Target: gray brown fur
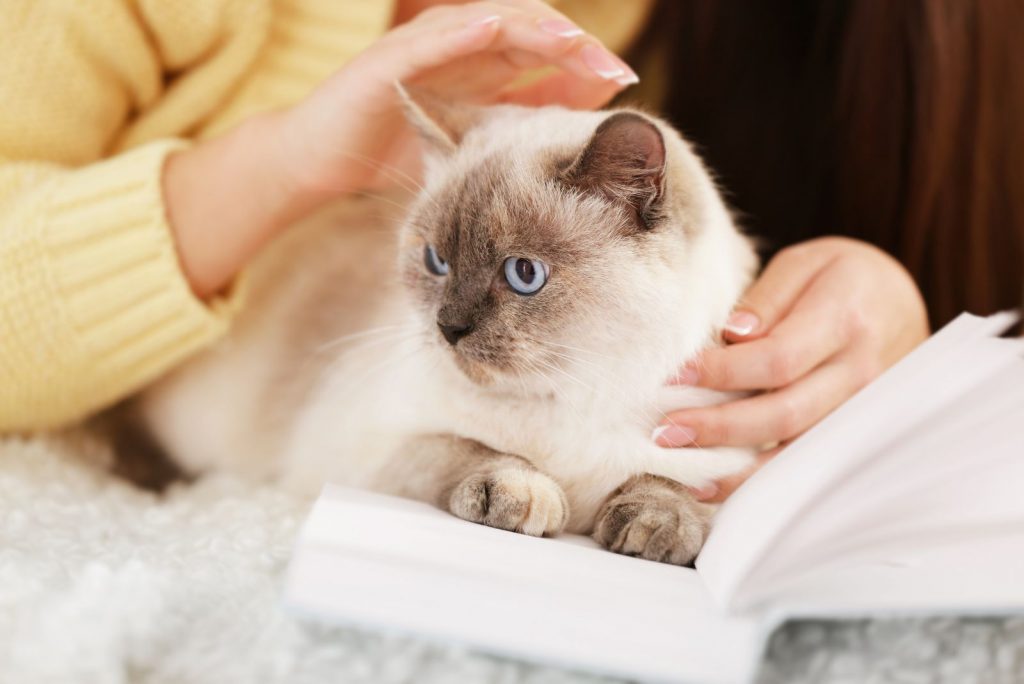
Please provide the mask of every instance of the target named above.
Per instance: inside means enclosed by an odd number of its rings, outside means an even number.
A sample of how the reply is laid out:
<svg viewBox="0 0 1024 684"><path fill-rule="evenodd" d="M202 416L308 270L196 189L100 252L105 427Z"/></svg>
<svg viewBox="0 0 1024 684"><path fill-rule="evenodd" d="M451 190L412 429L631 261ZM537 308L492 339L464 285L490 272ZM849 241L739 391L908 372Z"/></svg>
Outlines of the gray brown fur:
<svg viewBox="0 0 1024 684"><path fill-rule="evenodd" d="M403 457L387 477L395 486L394 493L413 498L434 502L441 508L469 521L507 530L539 536L555 534L563 530L569 518L569 503L560 486L522 457L498 452L478 442L449 435L423 436L411 441L402 449Z"/></svg>
<svg viewBox="0 0 1024 684"><path fill-rule="evenodd" d="M598 512L593 535L598 542L615 552L656 561L682 565L691 564L702 547L710 527L710 519L715 507L697 502L689 490L674 481L658 476L646 474L633 477L613 492Z"/></svg>

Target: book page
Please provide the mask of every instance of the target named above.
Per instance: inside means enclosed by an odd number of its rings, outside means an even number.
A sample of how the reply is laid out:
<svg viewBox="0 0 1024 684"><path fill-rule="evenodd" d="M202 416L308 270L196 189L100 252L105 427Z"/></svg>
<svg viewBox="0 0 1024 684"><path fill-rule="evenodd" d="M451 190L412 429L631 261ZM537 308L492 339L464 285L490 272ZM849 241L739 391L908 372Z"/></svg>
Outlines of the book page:
<svg viewBox="0 0 1024 684"><path fill-rule="evenodd" d="M1024 528L1001 529L998 535L966 533L955 534L948 544L926 545L916 548L903 545L882 545L870 554L850 559L804 575L800 581L787 587L778 587L769 609L780 617L850 617L896 615L999 615L1020 614L1024 608Z"/></svg>
<svg viewBox="0 0 1024 684"><path fill-rule="evenodd" d="M695 570L620 556L599 548L587 538L570 536L554 539L535 538L468 523L425 504L365 492L327 486L303 529L288 575L285 600L293 609L341 623L459 643L500 654L606 674L655 681L737 682L747 678L759 652L761 636L752 621L724 618L717 610Z"/></svg>
<svg viewBox="0 0 1024 684"><path fill-rule="evenodd" d="M1007 369L886 448L888 456L844 481L830 496L817 502L813 519L796 521L757 570L755 583L744 591L744 601L791 605L838 605L866 610L872 607L956 611L983 606L1024 609L1024 505L1019 486L1024 480L1024 432L1020 423L1024 404L1024 358L1018 367ZM856 568L857 582L851 582L850 569Z"/></svg>
<svg viewBox="0 0 1024 684"><path fill-rule="evenodd" d="M929 422L978 387L977 398L987 396L984 387L1012 369L1021 369L1022 341L991 339L1014 320L1004 315L984 319L964 314L843 405L764 467L724 505L707 545L698 560L698 568L716 599L736 611L749 610L769 600L778 583L793 580L807 567L847 557L829 544L852 544L858 531L875 529L877 523L869 516L880 511L880 500L896 500L916 510L933 511L936 501L912 497L913 483L903 481L930 470L916 465L922 458L917 449ZM924 464L954 469L974 452L955 447L946 451L932 447ZM1024 432L1014 427L1009 441L994 445L1000 448L1022 447ZM824 506L842 490L852 497L845 508ZM908 520L906 511L889 512L889 519ZM980 431L976 436L1007 437ZM988 392L1012 403L1014 398Z"/></svg>

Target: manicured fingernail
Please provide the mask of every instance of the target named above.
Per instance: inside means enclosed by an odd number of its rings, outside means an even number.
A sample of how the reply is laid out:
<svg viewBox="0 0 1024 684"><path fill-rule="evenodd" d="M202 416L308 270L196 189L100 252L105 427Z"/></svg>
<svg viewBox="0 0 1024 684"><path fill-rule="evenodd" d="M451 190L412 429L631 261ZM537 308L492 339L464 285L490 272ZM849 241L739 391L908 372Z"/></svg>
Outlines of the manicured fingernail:
<svg viewBox="0 0 1024 684"><path fill-rule="evenodd" d="M602 78L609 80L615 80L627 74L616 58L604 49L592 44L588 44L583 47L580 52L580 56L584 64L595 73Z"/></svg>
<svg viewBox="0 0 1024 684"><path fill-rule="evenodd" d="M615 80L619 85L626 86L633 85L639 82L639 77L632 69L625 65L625 71L624 75L617 78Z"/></svg>
<svg viewBox="0 0 1024 684"><path fill-rule="evenodd" d="M668 447L680 447L689 445L694 443L696 436L696 432L691 428L684 426L673 424L667 425L660 425L652 432L652 438L659 446Z"/></svg>
<svg viewBox="0 0 1024 684"><path fill-rule="evenodd" d="M720 489L718 485L714 483L710 483L698 488L691 488L696 498L702 501L713 498L719 493Z"/></svg>
<svg viewBox="0 0 1024 684"><path fill-rule="evenodd" d="M467 26L474 27L483 26L496 23L500 21L502 17L496 14L494 15L489 15L472 21L467 24Z"/></svg>
<svg viewBox="0 0 1024 684"><path fill-rule="evenodd" d="M699 381L699 374L697 370L688 365L682 368L669 382L669 384L678 385L696 385Z"/></svg>
<svg viewBox="0 0 1024 684"><path fill-rule="evenodd" d="M561 37L569 38L585 34L583 30L569 21L551 19L541 21L537 24L544 32Z"/></svg>
<svg viewBox="0 0 1024 684"><path fill-rule="evenodd" d="M745 336L750 334L757 328L760 323L760 319L754 314L747 312L735 312L729 318L725 326L725 330L737 336Z"/></svg>

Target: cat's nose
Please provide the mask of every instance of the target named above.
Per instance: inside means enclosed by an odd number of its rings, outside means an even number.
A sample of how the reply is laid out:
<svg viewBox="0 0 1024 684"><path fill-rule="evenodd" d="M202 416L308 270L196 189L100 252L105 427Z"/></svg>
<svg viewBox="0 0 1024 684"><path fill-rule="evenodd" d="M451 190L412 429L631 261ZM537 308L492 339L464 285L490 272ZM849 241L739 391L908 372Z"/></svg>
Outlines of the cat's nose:
<svg viewBox="0 0 1024 684"><path fill-rule="evenodd" d="M447 342L454 346L462 338L471 332L473 327L472 324L457 324L451 325L442 323L438 320L438 326Z"/></svg>

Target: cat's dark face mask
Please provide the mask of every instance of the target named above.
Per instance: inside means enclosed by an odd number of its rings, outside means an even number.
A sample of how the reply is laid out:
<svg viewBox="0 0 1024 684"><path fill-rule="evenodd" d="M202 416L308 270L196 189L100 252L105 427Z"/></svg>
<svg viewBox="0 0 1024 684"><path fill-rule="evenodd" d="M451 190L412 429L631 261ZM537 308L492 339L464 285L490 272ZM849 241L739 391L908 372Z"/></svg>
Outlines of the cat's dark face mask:
<svg viewBox="0 0 1024 684"><path fill-rule="evenodd" d="M462 177L458 185L445 189L443 201L434 202L414 221L418 239L408 241L403 256L403 280L421 311L428 339L452 356L459 368L474 382L491 385L499 376L510 378L527 376L553 368L563 331L576 324L578 306L572 302L573 293L582 296L579 268L585 266L587 250L597 248L558 229L559 217L550 209L558 205L534 196L524 196L518 182L503 175L496 159L482 161L477 172Z"/></svg>

